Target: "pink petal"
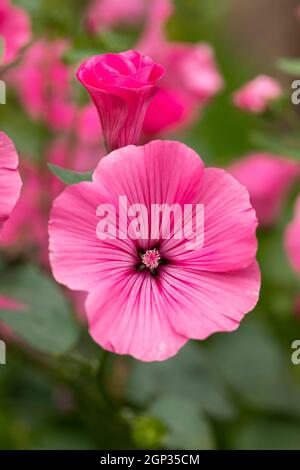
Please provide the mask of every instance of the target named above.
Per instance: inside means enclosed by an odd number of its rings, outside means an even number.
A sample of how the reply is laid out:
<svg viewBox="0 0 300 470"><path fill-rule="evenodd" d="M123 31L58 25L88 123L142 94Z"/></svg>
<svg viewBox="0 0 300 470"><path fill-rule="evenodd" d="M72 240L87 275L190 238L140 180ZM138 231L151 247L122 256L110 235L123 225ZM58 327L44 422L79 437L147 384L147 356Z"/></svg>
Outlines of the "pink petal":
<svg viewBox="0 0 300 470"><path fill-rule="evenodd" d="M191 124L195 116L195 101L188 95L178 90L174 90L166 88L160 88L151 101L147 110L143 127L143 131L147 136L156 135L166 131L173 131L178 128L182 128Z"/></svg>
<svg viewBox="0 0 300 470"><path fill-rule="evenodd" d="M0 37L3 41L4 51L3 63L9 63L15 59L20 49L29 41L31 34L31 28L29 15L21 8L14 6L7 0L1 0L0 11Z"/></svg>
<svg viewBox="0 0 300 470"><path fill-rule="evenodd" d="M245 187L241 185L230 175L223 170L214 168L207 168L205 171L197 203L204 204L204 246L196 250L188 251L185 247L185 241L169 240L164 241L164 256L171 259L177 264L207 271L229 271L244 268L251 264L255 256L257 248L257 242L255 233L257 225L255 213L249 201L249 195Z"/></svg>
<svg viewBox="0 0 300 470"><path fill-rule="evenodd" d="M7 220L19 197L22 183L17 169L18 165L18 157L14 146L11 140L2 132L0 132L0 230L3 223Z"/></svg>
<svg viewBox="0 0 300 470"><path fill-rule="evenodd" d="M240 322L246 313L252 310L258 301L260 284L260 273L258 265L255 261L247 269L223 273L202 272L195 269L170 266L166 266L161 281L163 292L169 305L168 317L175 330L179 333L193 339L204 339L214 333L224 331L232 331L238 328Z"/></svg>
<svg viewBox="0 0 300 470"><path fill-rule="evenodd" d="M251 202L256 212L260 225L268 225L274 223L279 216L288 191L300 174L300 163L289 159L266 153L254 153L249 155L234 163L229 169L230 173L242 184L247 187L250 195Z"/></svg>
<svg viewBox="0 0 300 470"><path fill-rule="evenodd" d="M111 240L112 248L108 243L104 244L97 237L96 231L99 220L96 215L98 204L109 202L109 194L105 194L96 184L86 182L68 187L54 202L49 223L49 239L50 261L55 279L74 290L90 290L98 286L103 278L103 271L112 269L112 264L127 269L134 258L133 252L134 248L127 241ZM118 242L119 250L114 250L113 247ZM114 258L111 260L110 255L111 251Z"/></svg>
<svg viewBox="0 0 300 470"><path fill-rule="evenodd" d="M147 0L125 0L93 0L89 6L87 14L87 28L92 32L96 32L100 30L106 30L117 26L121 24L128 24L132 25L141 20L145 12Z"/></svg>
<svg viewBox="0 0 300 470"><path fill-rule="evenodd" d="M271 77L265 75L261 75L247 83L234 93L233 98L234 103L237 107L249 112L256 113L261 113L267 110L270 101L274 100L280 97L282 93L282 90L279 82Z"/></svg>
<svg viewBox="0 0 300 470"><path fill-rule="evenodd" d="M94 340L104 348L119 354L129 354L138 359L145 361L159 361L164 360L176 354L179 349L187 342L187 338L177 333L171 324L166 311L168 307L155 281L149 277L134 273L131 277L123 276L111 280L89 294L86 305L90 333ZM111 294L114 289L114 295Z"/></svg>

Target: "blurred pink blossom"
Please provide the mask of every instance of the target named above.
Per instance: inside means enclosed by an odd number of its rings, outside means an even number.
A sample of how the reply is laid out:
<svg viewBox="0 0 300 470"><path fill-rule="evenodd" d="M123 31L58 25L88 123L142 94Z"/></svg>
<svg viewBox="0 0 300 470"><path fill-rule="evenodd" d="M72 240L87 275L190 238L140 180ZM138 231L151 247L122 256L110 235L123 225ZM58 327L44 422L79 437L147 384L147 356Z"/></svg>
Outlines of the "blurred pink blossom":
<svg viewBox="0 0 300 470"><path fill-rule="evenodd" d="M6 223L13 209L16 204L20 194L22 184L18 168L19 161L17 153L13 143L6 134L0 131L0 232L1 230L0 237L2 232L4 223Z"/></svg>
<svg viewBox="0 0 300 470"><path fill-rule="evenodd" d="M160 92L151 102L146 113L144 132L150 135L185 127L194 120L199 112L223 87L223 79L217 67L212 47L206 43L194 43L172 42L167 39L165 29L167 21L173 11L172 3L168 0L153 0L149 5L147 25L137 48L165 66L166 73L160 83Z"/></svg>
<svg viewBox="0 0 300 470"><path fill-rule="evenodd" d="M10 298L6 296L0 295L0 309L4 310L19 310L21 311L26 309L26 305L20 303L15 300Z"/></svg>
<svg viewBox="0 0 300 470"><path fill-rule="evenodd" d="M260 283L260 274L255 258L257 243L255 233L257 222L254 211L250 205L248 191L230 175L221 169L205 168L201 158L192 149L178 142L164 141L153 141L143 146L129 146L116 150L101 160L93 175L93 181L69 186L54 202L49 224L51 266L56 280L72 289L88 292L86 307L90 333L96 342L104 348L119 354L129 354L143 361L164 360L174 355L190 338L203 339L218 331L234 331L246 313L253 309L258 299ZM120 195L128 197L128 204L142 203L150 210L151 203L183 205L197 203L204 204L205 220L204 246L189 251L186 247L186 238L179 239L173 236L157 240L151 239L151 225L148 229L148 238L137 239L118 237L103 240L97 237L97 209L100 203L113 205L118 213Z"/></svg>
<svg viewBox="0 0 300 470"><path fill-rule="evenodd" d="M131 144L138 144L147 107L151 99L157 90L156 82L160 79L164 72L163 67L154 62L150 58L135 51L127 51L117 54L106 54L95 56L85 61L79 68L77 72L77 78L87 90L94 102L100 117L106 148L111 150Z"/></svg>
<svg viewBox="0 0 300 470"><path fill-rule="evenodd" d="M15 59L20 49L27 44L31 36L31 28L29 15L21 8L11 4L10 0L1 0L0 5L0 41L3 41L3 49L4 51L2 61L0 56L0 62L7 64Z"/></svg>
<svg viewBox="0 0 300 470"><path fill-rule="evenodd" d="M65 185L49 171L45 163L53 163L62 167L84 172L95 168L101 157L105 154L98 115L95 107L91 104L77 111L77 120L72 129L67 133L54 139L47 150L45 162L35 165L27 159L22 159L21 170L23 185L21 195L4 227L0 243L0 247L8 251L13 255L24 254L33 255L46 266L48 265L48 244L47 227L50 208L54 198L64 189Z"/></svg>
<svg viewBox="0 0 300 470"><path fill-rule="evenodd" d="M174 130L180 127L192 124L195 118L195 101L184 92L178 90L161 87L151 101L147 110L143 127L143 132L148 138L162 133L166 131Z"/></svg>
<svg viewBox="0 0 300 470"><path fill-rule="evenodd" d="M279 215L286 196L288 191L299 175L300 167L298 163L290 159L266 153L254 153L246 156L232 165L229 170L232 175L242 184L246 186L249 192L252 204L256 212L260 225L269 225L275 222Z"/></svg>
<svg viewBox="0 0 300 470"><path fill-rule="evenodd" d="M68 129L71 125L74 118L75 107L72 101L72 94L71 77L69 69L62 61L62 57L68 46L67 42L62 40L51 41L40 39L31 46L26 52L21 63L10 71L7 76L8 81L15 87L24 107L31 118L42 121L55 130Z"/></svg>
<svg viewBox="0 0 300 470"><path fill-rule="evenodd" d="M77 109L73 125L69 132L55 138L51 142L47 151L47 162L54 164L63 168L67 168L79 172L85 172L93 170L97 165L100 159L106 154L101 126L96 108L93 104L88 104L81 109ZM52 198L58 195L60 191L64 188L64 184L55 176L49 174L48 188Z"/></svg>
<svg viewBox="0 0 300 470"><path fill-rule="evenodd" d="M239 108L249 112L256 113L261 113L267 110L268 106L271 101L276 99L280 97L282 93L281 87L277 80L265 75L261 75L247 83L240 89L234 93L233 97L233 101L235 105Z"/></svg>
<svg viewBox="0 0 300 470"><path fill-rule="evenodd" d="M101 30L107 30L122 25L134 25L142 20L146 12L147 4L150 0L91 0L87 13L86 22L87 27L90 32L95 33Z"/></svg>
<svg viewBox="0 0 300 470"><path fill-rule="evenodd" d="M23 182L23 186L19 200L15 206L7 223L5 224L0 241L0 247L11 250L14 253L25 252L33 249L43 251L43 256L47 258L46 250L47 246L47 239L46 220L47 212L43 211L43 203L47 202L43 198L43 185L42 176L31 162L22 159L21 172Z"/></svg>
<svg viewBox="0 0 300 470"><path fill-rule="evenodd" d="M300 197L298 197L295 207L294 217L292 221L287 228L285 236L285 245L291 264L296 271L300 274ZM300 311L300 303L299 305L299 313Z"/></svg>

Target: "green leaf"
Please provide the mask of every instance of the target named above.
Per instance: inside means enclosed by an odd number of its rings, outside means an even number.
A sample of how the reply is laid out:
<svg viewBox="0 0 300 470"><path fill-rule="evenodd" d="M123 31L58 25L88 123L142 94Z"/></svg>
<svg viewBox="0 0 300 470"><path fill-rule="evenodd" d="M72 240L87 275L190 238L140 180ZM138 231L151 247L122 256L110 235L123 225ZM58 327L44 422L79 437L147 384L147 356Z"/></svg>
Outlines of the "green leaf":
<svg viewBox="0 0 300 470"><path fill-rule="evenodd" d="M63 58L64 64L65 62L68 66L69 65L77 64L88 58L98 54L105 51L101 51L98 47L97 49L75 49L69 50L64 54Z"/></svg>
<svg viewBox="0 0 300 470"><path fill-rule="evenodd" d="M69 185L76 184L83 181L92 181L92 172L86 172L84 173L66 169L53 164L48 164L48 166L52 173L60 179L64 183Z"/></svg>
<svg viewBox="0 0 300 470"><path fill-rule="evenodd" d="M251 313L249 318L244 319L238 330L228 335L223 334L214 336L211 340L210 347L210 356L228 384L232 387L241 402L246 403L261 409L283 413L293 416L300 416L300 390L289 371L289 366L291 362L291 354L290 343L285 350L281 351L280 347L277 343L275 337L256 319L260 312L256 311Z"/></svg>
<svg viewBox="0 0 300 470"><path fill-rule="evenodd" d="M146 364L138 362L134 362L129 379L128 390L129 398L140 405L146 406L149 405L159 397L174 397L187 399L197 405L199 411L203 411L213 417L224 419L232 417L236 412L229 398L226 388L212 366L209 357L206 353L204 348L198 348L195 344L191 343L183 348L176 357L163 362L152 363Z"/></svg>
<svg viewBox="0 0 300 470"><path fill-rule="evenodd" d="M281 71L286 73L290 75L299 76L300 74L300 59L296 58L282 58L277 61L277 66Z"/></svg>
<svg viewBox="0 0 300 470"><path fill-rule="evenodd" d="M159 400L152 406L150 410L154 416L160 419L166 426L168 430L164 443L166 448L210 450L214 448L214 444L210 427L204 416L199 413L196 405L183 398L178 398L173 397L169 398L164 398Z"/></svg>
<svg viewBox="0 0 300 470"><path fill-rule="evenodd" d="M54 427L42 429L38 434L33 440L31 447L34 450L91 450L96 449L95 444L91 440L88 435L84 434L84 430L78 429L72 429L66 428L62 429L58 426Z"/></svg>
<svg viewBox="0 0 300 470"><path fill-rule="evenodd" d="M42 351L50 353L65 353L73 346L78 337L79 329L73 319L68 304L59 287L47 276L43 272L32 266L11 268L0 274L0 293L5 295L15 300L26 307L24 310L0 310L0 319L12 328L14 332L24 339L33 347Z"/></svg>
<svg viewBox="0 0 300 470"><path fill-rule="evenodd" d="M252 419L244 424L235 435L232 448L239 450L300 450L300 430L298 424L286 422L277 421L273 419Z"/></svg>
<svg viewBox="0 0 300 470"><path fill-rule="evenodd" d="M271 135L267 135L257 132L253 132L250 137L253 144L261 150L269 151L275 154L280 155L288 156L295 159L300 160L300 140L299 135L277 136Z"/></svg>

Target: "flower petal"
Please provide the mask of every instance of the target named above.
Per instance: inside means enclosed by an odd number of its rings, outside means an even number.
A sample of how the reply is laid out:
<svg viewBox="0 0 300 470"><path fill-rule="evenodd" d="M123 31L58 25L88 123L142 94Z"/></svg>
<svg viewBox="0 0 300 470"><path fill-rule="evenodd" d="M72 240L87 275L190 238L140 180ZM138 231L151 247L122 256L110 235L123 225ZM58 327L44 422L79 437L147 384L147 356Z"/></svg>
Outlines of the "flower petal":
<svg viewBox="0 0 300 470"><path fill-rule="evenodd" d="M17 169L18 165L18 158L15 147L10 139L2 132L0 132L0 230L2 225L7 219L15 205L19 197L22 183L19 173Z"/></svg>
<svg viewBox="0 0 300 470"><path fill-rule="evenodd" d="M169 320L178 333L194 339L203 339L216 332L235 330L246 313L252 310L258 302L260 282L260 271L258 265L255 261L247 269L225 273L202 272L188 268L182 269L167 265L161 278L161 287L167 300L172 307L168 312Z"/></svg>
<svg viewBox="0 0 300 470"><path fill-rule="evenodd" d="M90 333L94 340L104 348L119 354L129 354L140 360L147 361L159 361L164 360L176 354L181 347L187 342L187 338L176 332L171 325L166 312L167 306L165 300L161 295L156 281L147 274L136 273L131 276L118 276L114 283L108 282L101 285L101 289L95 289L88 297L86 305ZM114 293L112 296L112 288Z"/></svg>
<svg viewBox="0 0 300 470"><path fill-rule="evenodd" d="M229 174L223 170L215 168L204 169L204 175L198 202L204 205L204 247L188 251L185 244L185 240L167 240L164 244L164 255L175 263L207 271L228 271L245 268L251 264L255 256L257 248L257 242L255 234L257 223L255 212L250 203L247 189L239 183Z"/></svg>
<svg viewBox="0 0 300 470"><path fill-rule="evenodd" d="M96 217L98 204L110 202L109 196L95 184L87 182L83 182L69 187L54 201L49 224L49 239L50 261L54 276L58 282L67 285L70 289L89 290L98 287L105 274L115 270L125 270L136 263L136 252L133 243L129 240L114 240L102 241L97 238L97 224L100 219Z"/></svg>

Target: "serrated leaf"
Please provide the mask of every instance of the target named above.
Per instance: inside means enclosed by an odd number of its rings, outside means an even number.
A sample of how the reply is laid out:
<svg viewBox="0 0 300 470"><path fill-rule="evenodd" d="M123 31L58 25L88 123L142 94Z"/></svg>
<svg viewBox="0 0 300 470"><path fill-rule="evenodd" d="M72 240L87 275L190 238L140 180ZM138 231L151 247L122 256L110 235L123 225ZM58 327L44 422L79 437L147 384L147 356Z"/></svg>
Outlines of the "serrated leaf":
<svg viewBox="0 0 300 470"><path fill-rule="evenodd" d="M81 182L84 181L91 181L92 179L92 172L76 172L72 170L66 169L50 163L49 162L48 166L52 173L56 176L64 183L68 185L76 184Z"/></svg>
<svg viewBox="0 0 300 470"><path fill-rule="evenodd" d="M68 303L58 286L46 275L34 266L22 266L4 271L0 273L0 293L16 301L24 306L24 310L0 310L0 319L10 326L15 333L21 337L33 347L44 352L53 353L63 353L69 350L74 344L78 337L79 330L71 314Z"/></svg>

